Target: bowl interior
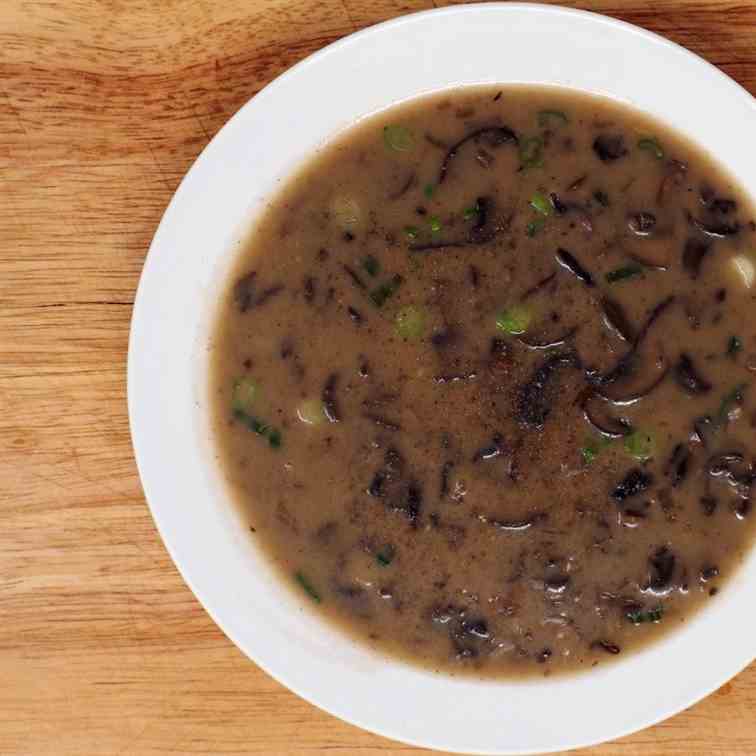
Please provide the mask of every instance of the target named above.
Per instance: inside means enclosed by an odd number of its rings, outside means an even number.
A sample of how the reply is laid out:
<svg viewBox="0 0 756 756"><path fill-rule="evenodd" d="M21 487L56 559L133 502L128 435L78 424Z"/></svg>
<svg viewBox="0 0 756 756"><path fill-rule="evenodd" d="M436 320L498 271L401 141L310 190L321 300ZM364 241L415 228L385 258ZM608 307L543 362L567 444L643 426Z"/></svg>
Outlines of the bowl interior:
<svg viewBox="0 0 756 756"><path fill-rule="evenodd" d="M210 328L224 275L253 217L285 176L324 141L360 118L410 97L465 84L502 83L553 84L612 97L651 113L713 152L742 186L756 185L756 155L749 142L755 102L748 93L702 59L652 34L605 17L545 5L489 4L449 8L408 16L348 37L295 66L242 108L207 147L179 187L154 238L139 286L129 349L129 409L136 456L145 492L161 535L188 584L217 623L238 646L268 672L307 700L354 724L406 742L453 751L498 754L541 753L587 745L631 732L683 709L723 683L756 656L756 642L743 612L756 601L756 556L754 552L713 603L678 632L621 663L569 678L511 683L442 677L371 653L326 624L281 584L266 559L253 548L221 478L209 436L207 404L207 351Z"/></svg>

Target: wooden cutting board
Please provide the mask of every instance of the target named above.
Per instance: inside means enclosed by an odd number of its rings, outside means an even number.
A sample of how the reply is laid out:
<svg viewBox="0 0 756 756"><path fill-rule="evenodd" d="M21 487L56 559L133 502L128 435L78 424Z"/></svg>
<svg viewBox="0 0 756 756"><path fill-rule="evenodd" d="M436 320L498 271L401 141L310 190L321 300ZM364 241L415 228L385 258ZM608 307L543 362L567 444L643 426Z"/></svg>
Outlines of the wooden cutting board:
<svg viewBox="0 0 756 756"><path fill-rule="evenodd" d="M195 157L227 119L262 86L304 56L354 30L388 18L442 3L426 0L2 0L0 14L0 529L0 751L2 755L197 754L407 754L414 751L346 725L295 697L254 666L216 628L179 577L155 531L140 488L130 446L125 377L128 329L135 289L147 247L166 204ZM583 5L661 32L704 56L754 92L756 88L756 2L716 0L596 0ZM756 754L756 666L698 705L658 727L590 751L597 756L751 756Z"/></svg>

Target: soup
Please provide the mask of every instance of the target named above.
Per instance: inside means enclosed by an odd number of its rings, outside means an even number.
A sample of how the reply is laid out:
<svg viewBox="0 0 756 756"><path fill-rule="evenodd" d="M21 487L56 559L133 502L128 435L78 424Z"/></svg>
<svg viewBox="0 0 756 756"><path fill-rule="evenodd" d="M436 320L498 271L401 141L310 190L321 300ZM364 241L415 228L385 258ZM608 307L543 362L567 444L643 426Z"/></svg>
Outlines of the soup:
<svg viewBox="0 0 756 756"><path fill-rule="evenodd" d="M381 650L443 672L512 677L581 670L627 654L685 622L700 607L714 603L751 543L756 411L752 388L756 368L754 220L751 202L709 156L650 117L608 100L554 88L488 87L457 90L412 101L364 120L329 143L273 198L240 252L220 310L212 344L213 406L219 460L255 541L280 568L281 580L349 634Z"/></svg>

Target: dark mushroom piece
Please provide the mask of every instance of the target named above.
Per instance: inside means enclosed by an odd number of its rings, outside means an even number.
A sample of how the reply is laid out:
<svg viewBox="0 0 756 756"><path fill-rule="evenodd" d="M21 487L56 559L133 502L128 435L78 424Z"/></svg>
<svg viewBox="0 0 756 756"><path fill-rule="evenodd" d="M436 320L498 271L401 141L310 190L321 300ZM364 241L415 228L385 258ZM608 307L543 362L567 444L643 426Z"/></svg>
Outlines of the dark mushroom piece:
<svg viewBox="0 0 756 756"><path fill-rule="evenodd" d="M457 155L461 147L470 141L479 139L485 143L487 147L495 148L508 143L518 144L519 141L517 136L513 130L505 126L496 126L492 127L486 127L478 129L465 136L449 148L440 166L438 183L442 184L445 180L447 176L450 163Z"/></svg>
<svg viewBox="0 0 756 756"><path fill-rule="evenodd" d="M632 342L636 336L634 326L630 323L623 306L614 299L604 295L600 300L600 304L603 311L604 320L607 325L625 341Z"/></svg>
<svg viewBox="0 0 756 756"><path fill-rule="evenodd" d="M460 335L454 327L450 326L446 326L432 333L430 341L432 345L438 350L442 350L457 342Z"/></svg>
<svg viewBox="0 0 756 756"><path fill-rule="evenodd" d="M704 258L708 254L711 249L711 244L700 239L690 238L685 243L682 255L682 262L684 270L693 278L698 278Z"/></svg>
<svg viewBox="0 0 756 756"><path fill-rule="evenodd" d="M415 252L429 252L449 248L456 248L468 246L468 242L463 240L440 240L438 241L423 243L414 243L409 245L408 250Z"/></svg>
<svg viewBox="0 0 756 756"><path fill-rule="evenodd" d="M565 352L549 356L534 373L530 380L520 386L516 396L516 418L521 424L537 429L542 428L551 410L551 402L548 389L556 373L560 368L578 365L578 359L575 353Z"/></svg>
<svg viewBox="0 0 756 756"><path fill-rule="evenodd" d="M364 319L362 315L358 310L351 306L348 306L347 311L352 321L358 325L362 323Z"/></svg>
<svg viewBox="0 0 756 756"><path fill-rule="evenodd" d="M253 305L256 287L256 279L257 273L253 271L238 280L234 286L233 293L234 298L240 313L245 313Z"/></svg>
<svg viewBox="0 0 756 756"><path fill-rule="evenodd" d="M717 197L714 192L710 187L701 187L700 196L701 204L708 210L713 213L726 215L737 210L737 203L734 199Z"/></svg>
<svg viewBox="0 0 756 756"><path fill-rule="evenodd" d="M648 561L649 569L649 579L643 589L644 592L649 592L655 595L666 595L672 588L672 581L674 576L676 564L676 555L666 546L657 549L651 556Z"/></svg>
<svg viewBox="0 0 756 756"><path fill-rule="evenodd" d="M605 208L609 207L610 202L607 193L601 190L595 190L593 193L593 198L601 207Z"/></svg>
<svg viewBox="0 0 756 756"><path fill-rule="evenodd" d="M609 416L605 419L598 418L591 408L591 401L599 396L593 388L589 388L582 392L579 401L579 405L583 412L584 416L587 421L600 435L610 439L622 438L632 432L632 427L628 420L624 418L617 418Z"/></svg>
<svg viewBox="0 0 756 756"><path fill-rule="evenodd" d="M645 472L639 468L634 468L628 472L625 476L616 486L611 493L612 498L618 502L622 502L629 498L635 497L644 492L653 484L654 480L653 476L649 473Z"/></svg>
<svg viewBox="0 0 756 756"><path fill-rule="evenodd" d="M617 644L604 640L600 640L598 641L594 641L591 645L592 648L599 648L608 653L612 655L617 655L621 653L621 649Z"/></svg>
<svg viewBox="0 0 756 756"><path fill-rule="evenodd" d="M559 247L556 254L556 258L557 262L572 273L588 287L593 287L595 284L592 276L569 251Z"/></svg>
<svg viewBox="0 0 756 756"><path fill-rule="evenodd" d="M449 460L444 462L441 468L440 475L440 495L442 499L449 493L449 477L454 465L454 461Z"/></svg>
<svg viewBox="0 0 756 756"><path fill-rule="evenodd" d="M570 577L567 575L558 575L547 578L544 582L545 589L548 594L554 596L560 596L565 593L570 583Z"/></svg>
<svg viewBox="0 0 756 756"><path fill-rule="evenodd" d="M689 471L689 465L691 456L690 451L687 445L679 442L674 448L671 456L664 468L664 474L670 478L673 487L678 487L683 483L687 476Z"/></svg>
<svg viewBox="0 0 756 756"><path fill-rule="evenodd" d="M284 290L284 286L280 284L273 285L257 294L257 275L255 270L239 279L234 286L233 296L240 313L244 313L256 306L260 306Z"/></svg>
<svg viewBox="0 0 756 756"><path fill-rule="evenodd" d="M563 202L561 200L556 192L551 192L549 195L550 202L554 210L557 215L563 215L567 213L569 209L569 206Z"/></svg>
<svg viewBox="0 0 756 756"><path fill-rule="evenodd" d="M736 452L728 452L715 455L707 460L706 467L707 473L713 478L718 478L728 482L736 496L743 500L750 500L751 490L756 480L756 466L747 464L743 454Z"/></svg>
<svg viewBox="0 0 756 756"><path fill-rule="evenodd" d="M538 523L548 519L548 513L544 512L536 512L521 520L513 520L507 521L495 518L490 518L482 514L477 514L477 519L481 522L490 525L496 529L507 532L521 532L526 531Z"/></svg>
<svg viewBox="0 0 756 756"><path fill-rule="evenodd" d="M603 162L608 163L613 162L627 155L628 151L625 144L623 135L603 134L596 137L592 145L594 153Z"/></svg>
<svg viewBox="0 0 756 756"><path fill-rule="evenodd" d="M629 216L627 225L630 231L637 236L645 237L651 234L656 225L656 216L650 212L642 211Z"/></svg>
<svg viewBox="0 0 756 756"><path fill-rule="evenodd" d="M505 448L503 436L501 434L495 433L491 442L485 446L477 450L473 456L472 461L475 462L485 461L497 458L505 453Z"/></svg>
<svg viewBox="0 0 756 756"><path fill-rule="evenodd" d="M700 504L703 512L705 516L709 517L713 515L717 509L718 503L717 499L712 496L708 495L700 498Z"/></svg>
<svg viewBox="0 0 756 756"><path fill-rule="evenodd" d="M708 223L694 217L688 211L687 216L688 222L706 236L716 238L726 238L737 234L741 231L741 226L739 222L729 223L720 220Z"/></svg>
<svg viewBox="0 0 756 756"><path fill-rule="evenodd" d="M626 377L634 371L634 365L638 351L653 325L658 319L676 300L675 295L670 295L655 305L637 335L630 348L615 364L609 371L603 374L589 374L587 377L590 382L597 385L605 385Z"/></svg>
<svg viewBox="0 0 756 756"><path fill-rule="evenodd" d="M595 387L596 393L604 399L617 406L628 406L636 403L642 399L648 396L660 386L661 386L668 374L668 369L665 369L646 386L632 393L623 395L614 395L600 386Z"/></svg>
<svg viewBox="0 0 756 756"><path fill-rule="evenodd" d="M687 354L683 352L674 368L674 374L677 384L686 392L693 395L701 395L710 392L712 388L712 384L701 376L697 370L691 357Z"/></svg>

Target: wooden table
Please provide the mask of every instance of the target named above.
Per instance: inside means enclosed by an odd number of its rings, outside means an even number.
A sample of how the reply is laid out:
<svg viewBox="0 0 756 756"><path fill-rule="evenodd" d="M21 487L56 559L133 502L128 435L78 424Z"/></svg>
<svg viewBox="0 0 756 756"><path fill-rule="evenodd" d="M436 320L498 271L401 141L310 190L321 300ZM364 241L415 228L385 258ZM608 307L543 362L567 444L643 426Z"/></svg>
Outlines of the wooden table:
<svg viewBox="0 0 756 756"><path fill-rule="evenodd" d="M348 726L296 698L249 662L215 627L181 580L158 537L144 501L132 455L126 411L126 354L131 305L146 250L166 203L195 157L224 122L266 83L307 54L359 28L390 17L439 4L431 0L2 0L0 14L0 526L0 753L5 755L192 754L406 754L413 751ZM754 92L756 88L756 2L719 0L592 0L584 5L658 31L703 55ZM756 666L700 704L656 728L590 751L597 756L756 755Z"/></svg>

